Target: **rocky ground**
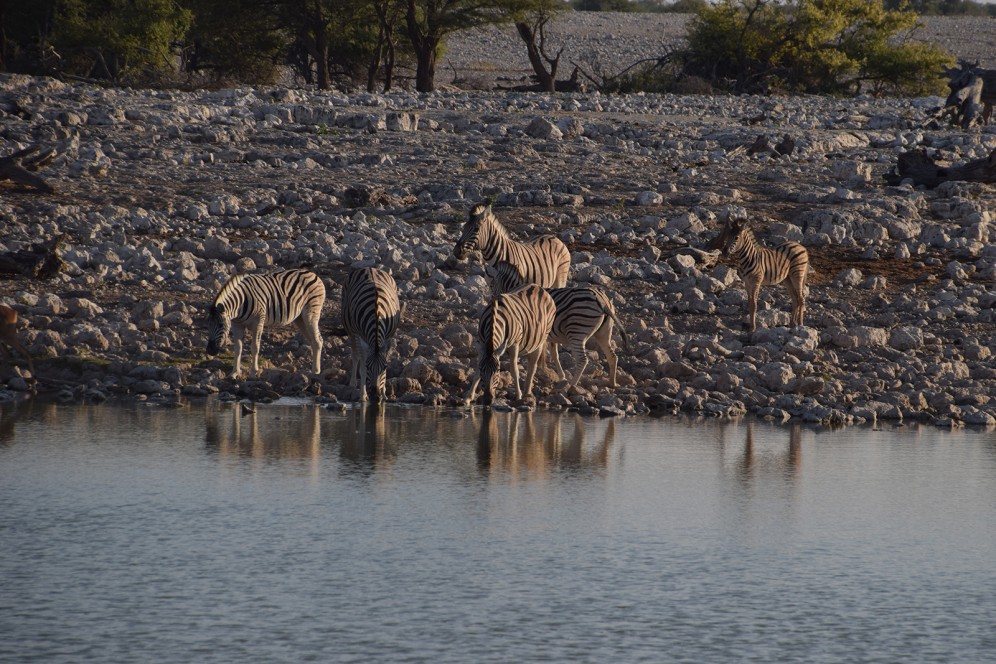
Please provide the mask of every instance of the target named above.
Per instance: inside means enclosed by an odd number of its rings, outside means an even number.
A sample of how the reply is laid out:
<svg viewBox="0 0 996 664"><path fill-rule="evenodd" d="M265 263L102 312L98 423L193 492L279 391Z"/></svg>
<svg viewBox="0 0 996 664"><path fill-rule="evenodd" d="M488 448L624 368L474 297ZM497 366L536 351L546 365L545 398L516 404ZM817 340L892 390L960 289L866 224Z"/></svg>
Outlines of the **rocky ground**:
<svg viewBox="0 0 996 664"><path fill-rule="evenodd" d="M996 425L996 254L992 226L993 186L951 182L931 191L883 181L901 151L918 146L951 163L987 156L996 146L996 130L922 129L939 98L900 100L699 96L552 96L498 92L343 94L276 88L191 92L106 89L6 75L0 79L0 155L33 144L58 147L60 156L41 173L58 188L52 195L10 185L0 188L0 251L15 251L64 232L67 270L48 281L19 276L0 278L0 301L15 306L28 326L20 332L35 358L35 376L21 364L0 367L1 398L33 390L64 399L102 400L121 395L167 405L212 393L257 399L299 394L338 404L355 396L344 384L349 366L348 345L328 332L339 325L338 282L349 264L380 265L393 271L408 309L389 366L389 392L400 402L458 405L469 385L478 310L489 293L480 265L452 259L452 248L471 204L485 198L520 239L543 231L557 234L572 248L572 282L601 285L611 292L631 342L620 354L620 387L610 391L600 354L577 389L569 389L548 370L537 377L538 407L608 414L693 411L727 417L746 412L830 424L905 419L952 425ZM266 334L260 379L230 380L231 357L205 358L205 309L219 287L234 273L309 265L328 283L323 375L309 379L304 341L289 330ZM746 213L766 243L789 237L805 244L812 258L806 327L788 328L789 300L783 286L764 288L757 332L743 332L745 294L734 270L701 250L727 215ZM775 143L787 134L797 146L788 157L743 151L763 133Z"/></svg>

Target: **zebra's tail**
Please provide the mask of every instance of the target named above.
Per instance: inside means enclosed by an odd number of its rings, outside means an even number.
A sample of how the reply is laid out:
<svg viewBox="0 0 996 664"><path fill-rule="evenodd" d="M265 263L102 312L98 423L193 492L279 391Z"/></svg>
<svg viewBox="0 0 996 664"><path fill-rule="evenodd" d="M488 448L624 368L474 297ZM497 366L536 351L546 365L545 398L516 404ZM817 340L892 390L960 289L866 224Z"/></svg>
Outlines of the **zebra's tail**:
<svg viewBox="0 0 996 664"><path fill-rule="evenodd" d="M622 323L618 317L615 308L607 294L600 288L593 289L596 293L599 300L601 301L602 307L607 316L612 320L618 330L623 342L625 350L629 353L629 347L628 336Z"/></svg>

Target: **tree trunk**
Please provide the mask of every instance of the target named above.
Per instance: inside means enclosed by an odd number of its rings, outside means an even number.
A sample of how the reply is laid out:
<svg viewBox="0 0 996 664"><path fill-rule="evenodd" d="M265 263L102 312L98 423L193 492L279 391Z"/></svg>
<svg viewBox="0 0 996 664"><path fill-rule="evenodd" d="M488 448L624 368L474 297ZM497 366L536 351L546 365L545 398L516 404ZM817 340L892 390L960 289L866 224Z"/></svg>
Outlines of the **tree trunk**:
<svg viewBox="0 0 996 664"><path fill-rule="evenodd" d="M951 181L965 181L989 183L996 183L996 150L993 150L987 158L970 161L958 166L943 167L936 164L922 148L901 154L898 159L896 168L884 177L890 185L898 185L905 179L911 179L915 184L933 188L944 182Z"/></svg>
<svg viewBox="0 0 996 664"><path fill-rule="evenodd" d="M437 52L442 35L436 33L432 20L427 18L427 26L424 33L418 19L418 11L415 0L408 0L405 16L407 31L416 55L416 91L421 92L430 92L434 90L434 81Z"/></svg>
<svg viewBox="0 0 996 664"><path fill-rule="evenodd" d="M433 40L426 40L417 49L416 90L419 92L432 92L434 89L434 80L437 55L437 41Z"/></svg>
<svg viewBox="0 0 996 664"><path fill-rule="evenodd" d="M392 89L393 83L393 74L396 57L396 49L392 34L387 44L387 55L385 63L384 76L384 86L383 91L388 92Z"/></svg>
<svg viewBox="0 0 996 664"><path fill-rule="evenodd" d="M329 63L329 46L324 29L316 29L315 36L315 55L317 70L317 84L320 89L329 89L332 87Z"/></svg>
<svg viewBox="0 0 996 664"><path fill-rule="evenodd" d="M560 56L550 61L551 69L548 73L544 64L544 58L539 47L536 42L537 36L536 31L529 23L516 23L517 31L526 45L528 57L537 78L541 92L555 92L555 83L556 71Z"/></svg>

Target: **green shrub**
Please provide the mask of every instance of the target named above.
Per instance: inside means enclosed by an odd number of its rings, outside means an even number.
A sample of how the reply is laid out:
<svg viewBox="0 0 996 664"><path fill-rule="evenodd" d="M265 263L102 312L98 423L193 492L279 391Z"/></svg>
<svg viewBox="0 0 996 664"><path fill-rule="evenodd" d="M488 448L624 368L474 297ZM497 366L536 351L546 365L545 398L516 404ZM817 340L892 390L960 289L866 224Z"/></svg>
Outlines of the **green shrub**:
<svg viewBox="0 0 996 664"><path fill-rule="evenodd" d="M918 25L918 16L911 11L886 10L880 0L787 0L780 2L764 0L723 0L698 11L689 26L687 71L742 92L778 89L795 92L826 93L852 93L865 90L880 93L923 95L944 90L940 72L955 59L937 47L913 40L912 36Z"/></svg>
<svg viewBox="0 0 996 664"><path fill-rule="evenodd" d="M190 26L191 14L171 0L61 0L56 6L52 43L62 62L62 70L67 73L121 83L150 83L174 75L177 69L177 59L172 46L181 41Z"/></svg>

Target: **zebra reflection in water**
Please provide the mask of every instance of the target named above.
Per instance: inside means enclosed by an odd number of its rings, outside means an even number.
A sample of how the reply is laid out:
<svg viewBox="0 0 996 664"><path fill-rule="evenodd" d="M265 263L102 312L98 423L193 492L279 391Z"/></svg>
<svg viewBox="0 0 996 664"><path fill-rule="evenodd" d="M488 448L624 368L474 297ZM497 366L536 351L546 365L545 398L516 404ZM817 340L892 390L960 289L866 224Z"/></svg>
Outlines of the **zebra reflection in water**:
<svg viewBox="0 0 996 664"><path fill-rule="evenodd" d="M315 471L320 458L321 422L321 409L317 407L287 407L259 406L245 411L239 403L231 404L219 404L219 408L207 410L205 421L206 428L205 439L207 448L222 457L238 457L256 459L295 459L310 460Z"/></svg>
<svg viewBox="0 0 996 664"><path fill-rule="evenodd" d="M557 470L569 469L600 470L608 466L608 456L615 438L615 422L613 418L595 423L587 421L578 415L561 417L553 416L539 418L539 426L531 411L503 413L484 410L472 413L472 422L479 427L477 448L478 468L482 473L499 472L544 477ZM595 445L586 443L586 435L602 427L601 438ZM571 429L567 438L564 430L568 425Z"/></svg>

